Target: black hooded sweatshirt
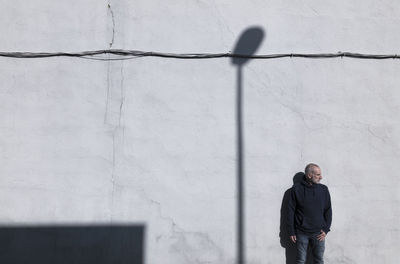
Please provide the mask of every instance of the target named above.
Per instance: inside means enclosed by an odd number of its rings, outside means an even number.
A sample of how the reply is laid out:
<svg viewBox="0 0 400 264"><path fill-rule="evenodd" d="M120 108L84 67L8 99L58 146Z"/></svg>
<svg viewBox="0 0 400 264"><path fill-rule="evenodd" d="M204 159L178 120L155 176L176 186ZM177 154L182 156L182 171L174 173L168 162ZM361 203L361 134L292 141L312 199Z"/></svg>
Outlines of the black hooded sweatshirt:
<svg viewBox="0 0 400 264"><path fill-rule="evenodd" d="M291 189L291 193L288 204L288 216L287 223L289 236L295 235L297 231L309 234L321 232L322 229L325 233L329 233L332 220L332 214L330 194L327 186L320 184L310 184L304 178L302 182L294 184Z"/></svg>

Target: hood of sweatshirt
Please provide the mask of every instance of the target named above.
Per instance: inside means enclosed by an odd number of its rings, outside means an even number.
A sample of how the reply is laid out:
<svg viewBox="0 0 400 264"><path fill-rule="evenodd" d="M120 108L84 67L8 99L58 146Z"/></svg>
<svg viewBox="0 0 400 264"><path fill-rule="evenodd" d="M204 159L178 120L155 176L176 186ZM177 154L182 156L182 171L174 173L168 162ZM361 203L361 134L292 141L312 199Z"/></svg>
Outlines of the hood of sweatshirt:
<svg viewBox="0 0 400 264"><path fill-rule="evenodd" d="M289 201L289 212L291 209L291 213L288 217L289 227L290 234L294 234L296 230L310 234L319 232L322 228L325 232L329 232L332 219L330 196L328 189L325 185L322 184L308 183L304 177L301 182L295 183L291 191L291 198Z"/></svg>
<svg viewBox="0 0 400 264"><path fill-rule="evenodd" d="M301 182L302 187L303 185L304 195L305 197L310 195L315 196L315 191L318 186L316 185L319 185L314 183L310 184L305 178L305 176Z"/></svg>

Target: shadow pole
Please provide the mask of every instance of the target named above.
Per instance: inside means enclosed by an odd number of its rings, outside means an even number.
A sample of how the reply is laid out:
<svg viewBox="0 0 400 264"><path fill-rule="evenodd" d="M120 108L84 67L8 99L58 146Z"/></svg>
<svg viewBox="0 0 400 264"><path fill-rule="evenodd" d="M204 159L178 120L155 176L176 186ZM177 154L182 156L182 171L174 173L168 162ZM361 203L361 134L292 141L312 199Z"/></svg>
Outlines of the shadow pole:
<svg viewBox="0 0 400 264"><path fill-rule="evenodd" d="M237 185L237 258L237 264L245 264L246 259L245 256L245 215L244 176L245 172L244 167L244 147L243 124L243 92L242 83L243 65L250 60L248 56L253 55L261 43L264 36L264 31L259 27L251 27L244 31L241 35L235 46L233 54L239 55L241 56L233 56L231 63L237 67L236 107L236 129L237 147L236 151L237 159L236 175Z"/></svg>
<svg viewBox="0 0 400 264"><path fill-rule="evenodd" d="M237 238L237 256L238 264L244 264L245 256L245 251L244 244L245 246L244 229L244 193L243 164L244 157L243 146L243 140L242 103L242 67L243 66L239 65L237 71L237 78L236 101L236 106L237 104L236 113L237 125L236 129L237 137L237 191L238 195L237 206L238 231Z"/></svg>

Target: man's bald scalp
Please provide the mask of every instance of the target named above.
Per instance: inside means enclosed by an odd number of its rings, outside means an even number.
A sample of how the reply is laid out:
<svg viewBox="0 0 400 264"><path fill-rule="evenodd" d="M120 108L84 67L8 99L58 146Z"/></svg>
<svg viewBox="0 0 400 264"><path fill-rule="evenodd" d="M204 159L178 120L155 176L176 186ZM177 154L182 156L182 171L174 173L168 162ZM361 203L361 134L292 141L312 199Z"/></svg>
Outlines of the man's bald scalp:
<svg viewBox="0 0 400 264"><path fill-rule="evenodd" d="M319 165L318 165L314 163L309 163L305 168L305 174L308 175L313 172L313 169L316 168L320 168Z"/></svg>

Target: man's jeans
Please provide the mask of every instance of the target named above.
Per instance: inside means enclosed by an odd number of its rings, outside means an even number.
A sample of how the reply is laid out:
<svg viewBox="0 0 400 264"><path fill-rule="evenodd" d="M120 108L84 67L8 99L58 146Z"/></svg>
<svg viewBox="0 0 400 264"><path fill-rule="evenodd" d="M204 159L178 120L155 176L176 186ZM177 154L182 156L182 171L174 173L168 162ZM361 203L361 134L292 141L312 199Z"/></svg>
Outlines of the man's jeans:
<svg viewBox="0 0 400 264"><path fill-rule="evenodd" d="M307 234L298 232L296 236L297 253L296 260L296 264L304 264L306 260L307 255L307 251L308 245L310 245L312 252L314 260L314 264L322 264L324 263L323 258L323 256L325 248L325 240L321 241L317 241L317 236L321 233Z"/></svg>

